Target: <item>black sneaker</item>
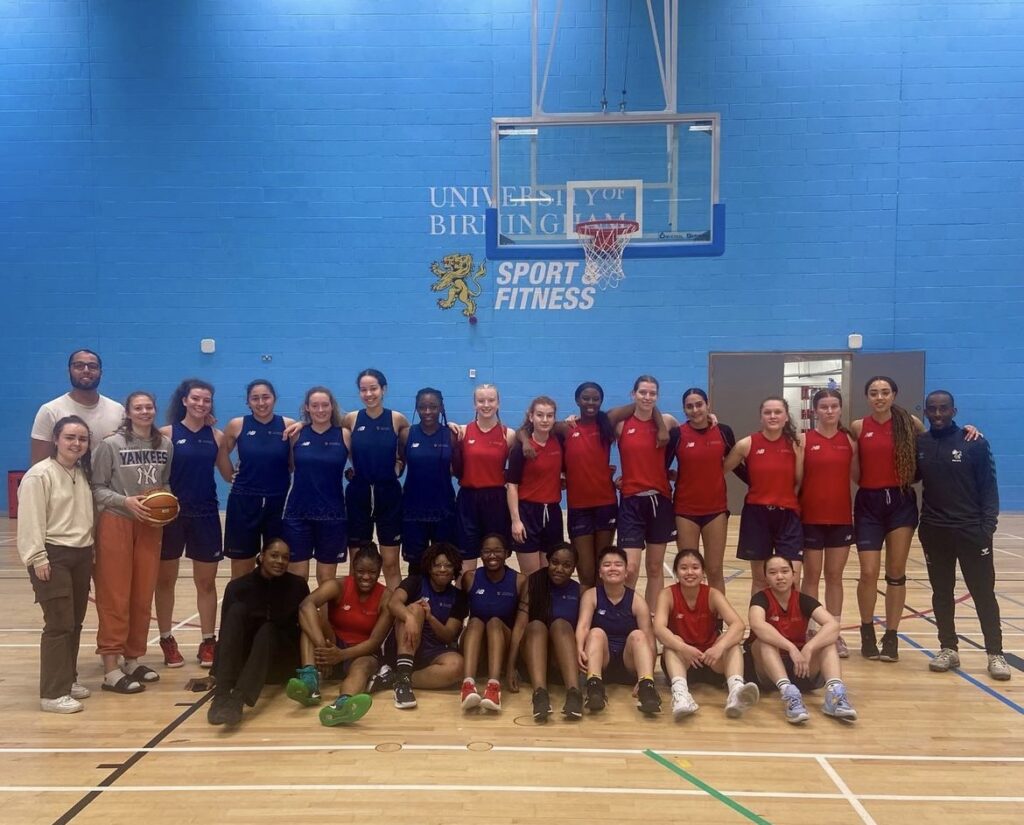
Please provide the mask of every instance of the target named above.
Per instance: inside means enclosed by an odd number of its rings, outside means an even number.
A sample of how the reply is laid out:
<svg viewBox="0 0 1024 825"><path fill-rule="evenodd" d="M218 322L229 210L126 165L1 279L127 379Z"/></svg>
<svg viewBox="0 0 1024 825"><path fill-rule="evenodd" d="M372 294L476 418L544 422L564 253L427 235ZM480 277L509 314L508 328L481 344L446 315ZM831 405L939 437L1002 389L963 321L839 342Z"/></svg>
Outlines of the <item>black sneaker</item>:
<svg viewBox="0 0 1024 825"><path fill-rule="evenodd" d="M367 693L372 694L394 688L397 679L397 675L394 669L385 664L380 668L378 672L371 677L367 687Z"/></svg>
<svg viewBox="0 0 1024 825"><path fill-rule="evenodd" d="M397 681L394 690L394 704L396 708L403 709L410 709L417 707L417 701L411 686L411 681L407 679L402 679Z"/></svg>
<svg viewBox="0 0 1024 825"><path fill-rule="evenodd" d="M540 723L545 723L552 711L549 694L547 690L543 688L538 688L534 690L532 698L533 716L535 722Z"/></svg>
<svg viewBox="0 0 1024 825"><path fill-rule="evenodd" d="M583 714L583 697L579 689L575 687L570 687L567 691L564 705L561 713L569 720L578 720L582 718Z"/></svg>
<svg viewBox="0 0 1024 825"><path fill-rule="evenodd" d="M653 715L661 712L661 698L652 679L644 679L639 682L637 695L638 703L638 708L644 715Z"/></svg>
<svg viewBox="0 0 1024 825"><path fill-rule="evenodd" d="M208 722L213 725L236 725L241 722L243 709L241 699L233 695L219 694L214 696L208 711Z"/></svg>
<svg viewBox="0 0 1024 825"><path fill-rule="evenodd" d="M863 657L872 660L878 660L880 655L876 635L874 624L868 623L860 624L861 644L861 653Z"/></svg>
<svg viewBox="0 0 1024 825"><path fill-rule="evenodd" d="M606 706L607 702L605 688L602 679L595 677L590 677L586 682L586 707L593 713L602 711Z"/></svg>
<svg viewBox="0 0 1024 825"><path fill-rule="evenodd" d="M898 642L897 631L893 630L886 630L882 637L879 659L884 662L893 663L899 661Z"/></svg>

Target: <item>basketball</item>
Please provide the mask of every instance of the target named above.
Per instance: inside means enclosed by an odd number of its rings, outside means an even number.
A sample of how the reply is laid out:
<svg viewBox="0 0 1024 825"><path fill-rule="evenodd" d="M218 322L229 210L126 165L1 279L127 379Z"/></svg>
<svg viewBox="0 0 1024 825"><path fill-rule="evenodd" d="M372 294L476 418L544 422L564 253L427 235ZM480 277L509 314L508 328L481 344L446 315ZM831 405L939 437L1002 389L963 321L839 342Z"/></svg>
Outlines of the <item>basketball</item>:
<svg viewBox="0 0 1024 825"><path fill-rule="evenodd" d="M142 502L151 512L150 518L152 522L162 525L172 522L179 514L180 506L177 498L170 491L156 491L143 497Z"/></svg>

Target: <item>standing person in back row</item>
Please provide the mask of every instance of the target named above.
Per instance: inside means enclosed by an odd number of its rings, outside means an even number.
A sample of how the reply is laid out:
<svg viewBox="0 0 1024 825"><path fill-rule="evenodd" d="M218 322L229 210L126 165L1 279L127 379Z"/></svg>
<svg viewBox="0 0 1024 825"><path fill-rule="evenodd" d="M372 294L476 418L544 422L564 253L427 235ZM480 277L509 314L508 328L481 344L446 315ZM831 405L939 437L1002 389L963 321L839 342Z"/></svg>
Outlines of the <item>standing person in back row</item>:
<svg viewBox="0 0 1024 825"><path fill-rule="evenodd" d="M30 448L30 464L34 465L51 456L53 443L52 434L57 421L68 416L77 416L85 422L90 431L91 449L95 450L101 441L120 427L124 417L124 409L120 403L102 395L98 391L102 376L102 361L99 355L88 349L80 349L71 353L68 360L69 377L71 385L70 391L42 405L37 412L31 431Z"/></svg>
<svg viewBox="0 0 1024 825"><path fill-rule="evenodd" d="M373 540L374 527L383 563L383 577L388 588L393 591L401 581L399 553L402 528L402 489L398 478L405 466L397 453L399 441L409 428L409 421L403 414L383 407L388 383L383 373L375 369L365 369L357 375L357 386L364 409L347 413L343 420L343 426L350 431L352 475L345 494L349 527L348 545L353 549Z"/></svg>
<svg viewBox="0 0 1024 825"><path fill-rule="evenodd" d="M999 501L994 462L988 442L981 437L969 442L954 420L957 412L953 395L945 390L937 390L926 396L925 411L931 430L917 437L917 471L923 485L922 506L919 535L924 550L928 574L933 591L932 601L941 649L928 665L932 671L941 672L959 668L958 639L954 623L956 566L958 562L968 589L974 601L984 638L988 662L988 672L995 680L1010 680L1011 672L1003 654L999 607L995 595L993 536L997 525Z"/></svg>

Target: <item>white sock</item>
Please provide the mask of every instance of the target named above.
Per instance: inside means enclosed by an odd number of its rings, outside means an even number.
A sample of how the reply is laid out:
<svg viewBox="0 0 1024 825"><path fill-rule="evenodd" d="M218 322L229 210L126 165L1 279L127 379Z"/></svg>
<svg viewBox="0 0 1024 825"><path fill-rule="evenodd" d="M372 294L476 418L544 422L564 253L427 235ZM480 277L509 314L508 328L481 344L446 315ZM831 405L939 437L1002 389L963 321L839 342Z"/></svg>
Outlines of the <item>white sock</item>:
<svg viewBox="0 0 1024 825"><path fill-rule="evenodd" d="M744 681L742 677L738 676L728 676L727 679L727 686L730 692L740 688L744 685Z"/></svg>
<svg viewBox="0 0 1024 825"><path fill-rule="evenodd" d="M161 632L160 634L160 638L161 640L165 640L171 638L172 634L170 631L166 632L167 633Z"/></svg>
<svg viewBox="0 0 1024 825"><path fill-rule="evenodd" d="M685 677L680 676L672 679L671 684L672 689L679 689L683 691L688 691L688 685L687 681Z"/></svg>
<svg viewBox="0 0 1024 825"><path fill-rule="evenodd" d="M121 669L124 674L129 675L135 670L138 665L138 660L134 658L130 659L126 658L123 663Z"/></svg>
<svg viewBox="0 0 1024 825"><path fill-rule="evenodd" d="M109 685L114 686L125 674L121 669L115 669L105 674L105 680Z"/></svg>

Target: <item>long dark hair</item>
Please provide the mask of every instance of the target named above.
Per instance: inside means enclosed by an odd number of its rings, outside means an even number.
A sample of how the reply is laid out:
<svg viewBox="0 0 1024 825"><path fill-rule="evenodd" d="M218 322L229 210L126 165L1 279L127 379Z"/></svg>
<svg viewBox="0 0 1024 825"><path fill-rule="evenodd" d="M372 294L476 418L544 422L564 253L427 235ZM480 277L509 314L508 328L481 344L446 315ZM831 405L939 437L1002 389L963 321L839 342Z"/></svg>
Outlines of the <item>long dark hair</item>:
<svg viewBox="0 0 1024 825"><path fill-rule="evenodd" d="M168 424L174 424L184 420L186 413L183 403L193 389L200 389L209 391L211 398L210 416L214 415L213 398L215 391L212 384L197 378L186 378L176 387L171 396L168 406L166 419Z"/></svg>
<svg viewBox="0 0 1024 825"><path fill-rule="evenodd" d="M88 436L90 437L90 446L78 461L78 465L83 471L87 479L91 479L91 432L87 423L80 417L76 415L70 415L61 418L55 423L52 434L51 441L51 457L56 458L57 454L56 441L66 426L73 425L79 425L85 428Z"/></svg>
<svg viewBox="0 0 1024 825"><path fill-rule="evenodd" d="M530 575L527 582L527 589L529 604L528 621L538 621L549 622L552 608L551 595L551 581L547 568L541 568ZM572 554L574 566L578 560L578 553L571 543L561 542L550 548L545 554L549 562L555 553L564 550Z"/></svg>
<svg viewBox="0 0 1024 825"><path fill-rule="evenodd" d="M610 420L605 410L599 409L596 416L596 421L601 441L604 446L609 446L615 441L615 429ZM574 393L574 399L579 405L582 392L588 389L593 389L599 394L602 404L605 397L604 389L597 382L591 381L586 381L578 385Z"/></svg>
<svg viewBox="0 0 1024 825"><path fill-rule="evenodd" d="M893 403L891 407L894 462L897 477L902 487L908 487L913 481L916 474L916 446L917 430L911 414L901 406ZM883 380L889 385L895 398L898 394L898 386L891 377L880 375L869 378L865 385L865 395L867 395L872 383Z"/></svg>
<svg viewBox="0 0 1024 825"><path fill-rule="evenodd" d="M124 404L125 414L121 425L117 431L123 435L126 440L134 437L132 431L132 424L129 415L130 407L133 399L144 396L150 399L155 408L157 403L155 395L147 391L141 390L136 390L129 394ZM155 425L151 425L151 430L150 447L155 450L160 447L162 440L162 435L159 429Z"/></svg>

